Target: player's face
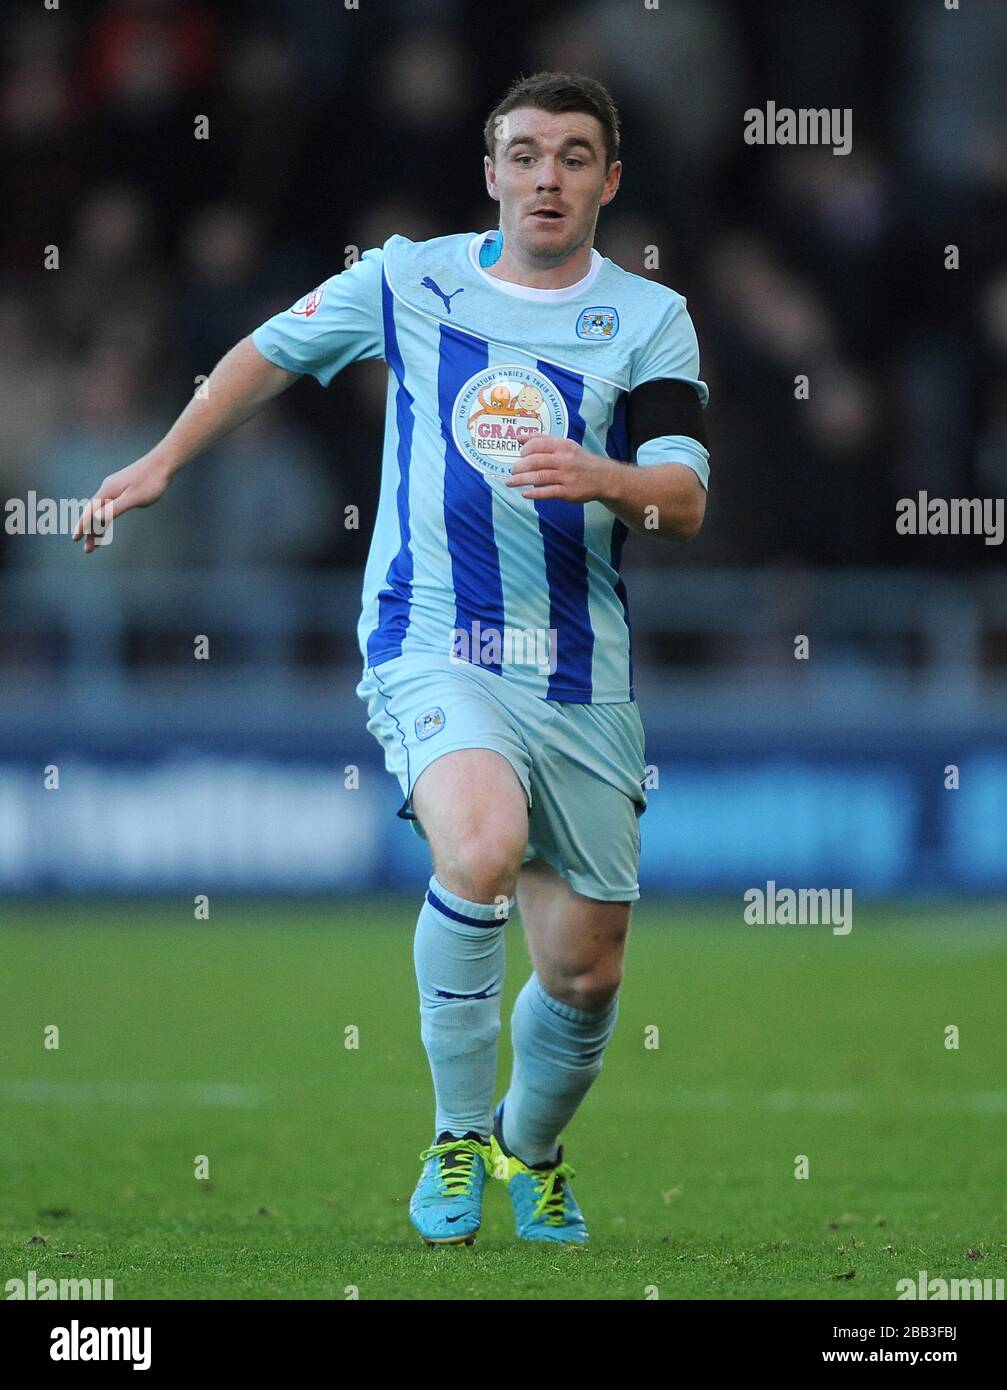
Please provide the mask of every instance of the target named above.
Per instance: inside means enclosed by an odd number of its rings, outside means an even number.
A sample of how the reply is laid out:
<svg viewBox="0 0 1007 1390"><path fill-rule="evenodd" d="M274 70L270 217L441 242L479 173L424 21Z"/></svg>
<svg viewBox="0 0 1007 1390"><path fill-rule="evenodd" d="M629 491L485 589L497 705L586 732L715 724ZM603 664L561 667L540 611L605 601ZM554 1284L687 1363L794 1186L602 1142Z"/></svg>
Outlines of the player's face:
<svg viewBox="0 0 1007 1390"><path fill-rule="evenodd" d="M590 113L550 113L534 108L518 108L504 116L504 129L496 142L496 160L485 159L488 192L500 205L505 244L518 247L530 261L543 265L560 264L593 238L599 208L612 200L618 187L621 165L617 160L606 170L602 124Z"/></svg>

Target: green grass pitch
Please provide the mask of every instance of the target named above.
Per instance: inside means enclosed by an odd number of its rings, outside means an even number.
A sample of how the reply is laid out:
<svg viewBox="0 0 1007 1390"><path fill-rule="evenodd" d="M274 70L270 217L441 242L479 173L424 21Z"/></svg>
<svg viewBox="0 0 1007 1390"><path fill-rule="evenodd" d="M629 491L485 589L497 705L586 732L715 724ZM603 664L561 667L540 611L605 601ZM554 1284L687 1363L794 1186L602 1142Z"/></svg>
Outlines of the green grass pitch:
<svg viewBox="0 0 1007 1390"><path fill-rule="evenodd" d="M7 905L2 915L0 1134L2 1277L113 1278L116 1298L389 1299L894 1299L900 1277L1004 1277L1007 1260L1005 1005L1007 954L1002 904L857 906L852 934L835 938L827 927L744 926L740 904L646 901L634 911L619 1025L600 1078L564 1138L593 1242L587 1250L530 1247L516 1240L504 1185L488 1184L484 1226L474 1248L427 1250L409 1226L406 1207L432 1123L431 1088L419 1037L410 943L418 903L407 900L227 903L217 895L208 922L193 922L191 903ZM504 1018L529 969L518 918L508 926L509 973ZM510 1061L506 1025L499 1072L502 1090ZM59 1050L43 1047L44 1029L59 1026ZM197 1155L208 1157L209 1180L194 1177ZM944 1046L947 1026L961 1030L958 1050ZM809 1178L794 1178L796 1156L808 1157ZM349 1027L359 1029L359 1047L345 1046Z"/></svg>

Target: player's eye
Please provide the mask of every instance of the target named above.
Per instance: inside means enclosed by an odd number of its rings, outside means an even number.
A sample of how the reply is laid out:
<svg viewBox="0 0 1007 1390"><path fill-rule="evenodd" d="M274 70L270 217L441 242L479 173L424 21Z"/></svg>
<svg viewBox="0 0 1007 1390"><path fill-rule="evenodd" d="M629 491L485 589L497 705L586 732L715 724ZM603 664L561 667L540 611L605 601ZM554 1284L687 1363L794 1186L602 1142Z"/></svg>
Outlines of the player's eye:
<svg viewBox="0 0 1007 1390"><path fill-rule="evenodd" d="M531 155L526 154L516 156L514 161L520 165L524 165L526 161L529 163L534 161Z"/></svg>

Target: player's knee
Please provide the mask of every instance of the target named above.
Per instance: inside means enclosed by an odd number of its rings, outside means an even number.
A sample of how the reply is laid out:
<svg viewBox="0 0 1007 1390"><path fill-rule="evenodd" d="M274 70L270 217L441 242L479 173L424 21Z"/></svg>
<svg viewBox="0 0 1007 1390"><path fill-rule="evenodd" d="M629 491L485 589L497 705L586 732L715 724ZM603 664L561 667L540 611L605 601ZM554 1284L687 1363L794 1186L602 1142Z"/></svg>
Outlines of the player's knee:
<svg viewBox="0 0 1007 1390"><path fill-rule="evenodd" d="M472 902L489 903L502 896L508 898L513 896L524 847L518 835L502 836L493 826L473 830L453 840L450 845L441 847L435 858L437 876L447 889Z"/></svg>
<svg viewBox="0 0 1007 1390"><path fill-rule="evenodd" d="M622 981L622 970L612 965L603 965L580 973L563 975L551 982L554 987L544 986L549 994L560 1001L580 1010L591 1013L601 1013L608 1009L616 997Z"/></svg>

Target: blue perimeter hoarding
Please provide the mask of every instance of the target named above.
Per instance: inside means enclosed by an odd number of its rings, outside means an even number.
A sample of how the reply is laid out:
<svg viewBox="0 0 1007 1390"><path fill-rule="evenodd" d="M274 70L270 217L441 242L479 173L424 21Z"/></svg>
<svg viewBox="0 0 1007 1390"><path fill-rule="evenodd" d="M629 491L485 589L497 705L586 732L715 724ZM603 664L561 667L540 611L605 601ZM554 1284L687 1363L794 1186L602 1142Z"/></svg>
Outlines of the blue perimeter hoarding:
<svg viewBox="0 0 1007 1390"><path fill-rule="evenodd" d="M402 796L368 745L326 749L309 761L282 748L201 746L104 750L75 746L0 750L0 892L357 892L395 887L415 891L430 873L426 846L410 824L394 815ZM908 742L873 734L869 742L804 742L800 748L776 748L734 737L730 747L690 737L687 750L648 747L647 758L657 777L642 823L641 889L647 892L738 892L770 880L797 887L847 887L873 894L925 891L997 892L1007 888L1007 744L979 740L951 749L944 740ZM959 788L946 788L948 764L958 767ZM47 769L58 769L58 788L46 789Z"/></svg>

